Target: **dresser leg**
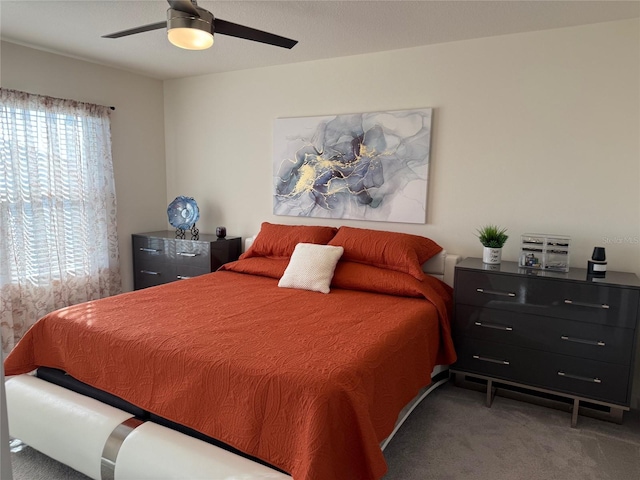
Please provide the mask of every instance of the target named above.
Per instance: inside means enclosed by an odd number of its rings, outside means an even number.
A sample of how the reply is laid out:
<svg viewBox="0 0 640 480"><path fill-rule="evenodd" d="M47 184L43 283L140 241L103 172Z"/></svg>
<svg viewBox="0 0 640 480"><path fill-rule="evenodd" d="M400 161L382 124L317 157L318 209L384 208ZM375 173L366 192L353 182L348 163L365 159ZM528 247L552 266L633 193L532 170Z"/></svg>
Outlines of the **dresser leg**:
<svg viewBox="0 0 640 480"><path fill-rule="evenodd" d="M618 424L622 424L623 422L623 416L624 410L621 408L610 407L610 415L611 421L612 421Z"/></svg>
<svg viewBox="0 0 640 480"><path fill-rule="evenodd" d="M493 399L495 395L496 390L493 386L493 381L490 379L487 380L486 402L486 407L490 408L492 404Z"/></svg>
<svg viewBox="0 0 640 480"><path fill-rule="evenodd" d="M577 420L579 408L579 403L580 403L578 399L574 399L572 412L571 425L572 428L576 428L577 424Z"/></svg>

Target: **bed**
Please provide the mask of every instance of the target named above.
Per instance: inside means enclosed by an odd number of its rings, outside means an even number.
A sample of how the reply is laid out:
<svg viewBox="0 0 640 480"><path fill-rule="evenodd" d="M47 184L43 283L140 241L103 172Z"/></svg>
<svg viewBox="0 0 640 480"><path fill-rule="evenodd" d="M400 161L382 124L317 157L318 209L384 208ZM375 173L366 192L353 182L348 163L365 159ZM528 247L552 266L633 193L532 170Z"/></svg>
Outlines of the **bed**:
<svg viewBox="0 0 640 480"><path fill-rule="evenodd" d="M449 328L451 289L442 279L452 281L456 259L430 240L417 236L361 229L264 224L239 261L228 264L215 273L62 309L38 320L5 361L10 435L95 479L120 478L294 479L299 480L380 479L387 470L382 450L413 407L433 387L447 379L442 367L456 361ZM98 389L96 396L78 393L83 388ZM82 388L69 389L65 379L78 383ZM60 370L62 382L48 376Z"/></svg>

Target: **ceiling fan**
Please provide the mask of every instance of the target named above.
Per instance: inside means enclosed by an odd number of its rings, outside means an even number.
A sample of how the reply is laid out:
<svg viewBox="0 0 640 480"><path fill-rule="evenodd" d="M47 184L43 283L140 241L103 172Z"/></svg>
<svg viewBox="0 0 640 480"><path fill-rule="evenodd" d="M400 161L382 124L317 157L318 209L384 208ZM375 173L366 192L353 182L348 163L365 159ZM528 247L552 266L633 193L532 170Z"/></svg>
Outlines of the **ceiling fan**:
<svg viewBox="0 0 640 480"><path fill-rule="evenodd" d="M196 0L167 0L170 6L167 11L167 20L137 27L102 36L105 38L117 38L167 27L169 41L179 47L192 50L203 50L212 46L214 33L230 36L290 49L298 43L297 41L263 31L215 18L212 13L198 6Z"/></svg>

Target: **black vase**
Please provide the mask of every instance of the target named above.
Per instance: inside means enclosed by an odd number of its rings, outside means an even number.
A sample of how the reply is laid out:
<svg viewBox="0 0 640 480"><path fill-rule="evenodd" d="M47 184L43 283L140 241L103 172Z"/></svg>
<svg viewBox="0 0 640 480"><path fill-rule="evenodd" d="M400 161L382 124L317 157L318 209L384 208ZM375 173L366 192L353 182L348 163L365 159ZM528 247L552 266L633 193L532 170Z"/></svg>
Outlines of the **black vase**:
<svg viewBox="0 0 640 480"><path fill-rule="evenodd" d="M592 260L601 262L606 261L606 257L605 248L603 247L594 247L594 248L592 256Z"/></svg>
<svg viewBox="0 0 640 480"><path fill-rule="evenodd" d="M591 260L588 261L587 272L589 276L599 277L603 277L606 275L607 265L605 249L604 247L594 247L594 248Z"/></svg>
<svg viewBox="0 0 640 480"><path fill-rule="evenodd" d="M221 226L216 228L216 236L220 239L225 238L226 236L226 228L223 226Z"/></svg>

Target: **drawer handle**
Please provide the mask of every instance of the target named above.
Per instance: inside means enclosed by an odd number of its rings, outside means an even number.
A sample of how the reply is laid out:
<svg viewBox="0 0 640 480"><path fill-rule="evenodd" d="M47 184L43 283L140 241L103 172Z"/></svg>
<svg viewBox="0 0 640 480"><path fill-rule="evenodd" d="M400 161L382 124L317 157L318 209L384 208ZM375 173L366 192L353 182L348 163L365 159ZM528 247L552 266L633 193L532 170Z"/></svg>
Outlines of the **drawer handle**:
<svg viewBox="0 0 640 480"><path fill-rule="evenodd" d="M151 271L145 270L141 270L140 273L151 275L160 275L160 272Z"/></svg>
<svg viewBox="0 0 640 480"><path fill-rule="evenodd" d="M485 357L477 355L473 355L473 358L479 360L487 362L499 364L504 365L510 365L510 362L506 360L500 360L487 357Z"/></svg>
<svg viewBox="0 0 640 480"><path fill-rule="evenodd" d="M583 344L597 346L605 346L605 342L578 338L566 336L567 335L562 335L560 339L571 342Z"/></svg>
<svg viewBox="0 0 640 480"><path fill-rule="evenodd" d="M601 379L600 379L596 377L593 378L589 377L585 377L576 375L568 374L562 371L557 371L558 375L560 376L574 379L588 382L593 383L598 383L598 384L602 383Z"/></svg>
<svg viewBox="0 0 640 480"><path fill-rule="evenodd" d="M507 326L498 324L483 323L483 322L476 321L475 324L477 326L494 329L506 331L513 331L513 329L511 326Z"/></svg>
<svg viewBox="0 0 640 480"><path fill-rule="evenodd" d="M177 279L181 280L185 279L189 279L193 277L187 276L177 275Z"/></svg>
<svg viewBox="0 0 640 480"><path fill-rule="evenodd" d="M188 257L194 257L200 255L196 253L178 252L177 252L177 255Z"/></svg>
<svg viewBox="0 0 640 480"><path fill-rule="evenodd" d="M569 299L565 299L563 303L570 305L580 306L592 308L604 309L608 309L611 307L607 304L592 304L584 302L573 301Z"/></svg>
<svg viewBox="0 0 640 480"><path fill-rule="evenodd" d="M160 253L161 251L162 250L149 248L141 247L140 246L139 250L144 252L153 253Z"/></svg>
<svg viewBox="0 0 640 480"><path fill-rule="evenodd" d="M476 291L480 293L487 294L503 296L516 297L516 294L512 292L507 292L492 290L486 290L482 288L477 288Z"/></svg>

